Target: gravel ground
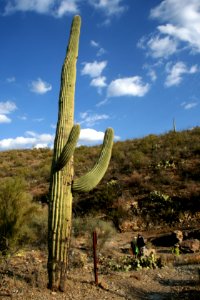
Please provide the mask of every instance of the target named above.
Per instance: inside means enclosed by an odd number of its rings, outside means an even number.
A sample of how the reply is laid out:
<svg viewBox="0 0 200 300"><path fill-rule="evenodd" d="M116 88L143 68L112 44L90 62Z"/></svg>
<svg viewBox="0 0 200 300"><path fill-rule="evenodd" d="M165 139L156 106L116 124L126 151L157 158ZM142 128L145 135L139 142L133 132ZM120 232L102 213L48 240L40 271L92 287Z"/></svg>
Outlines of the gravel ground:
<svg viewBox="0 0 200 300"><path fill-rule="evenodd" d="M47 277L46 266L47 256L45 251L33 250L25 250L6 260L1 261L0 268L0 299L4 300L13 299L27 300L31 299L38 300L54 300L67 299L80 300L84 299L88 300L119 299L135 300L140 299L160 300L167 299L200 299L200 280L199 276L200 264L194 264L180 265L174 266L173 262L162 268L148 269L142 269L135 271L124 272L104 271L99 265L99 285L95 285L94 280L93 267L92 260L86 260L82 267L71 268L68 275L67 288L65 293L59 293L52 292L46 288L47 282ZM120 242L120 247L126 244L126 240ZM200 256L196 254L196 262L200 261ZM119 242L119 236L115 239ZM118 255L122 255L119 251Z"/></svg>

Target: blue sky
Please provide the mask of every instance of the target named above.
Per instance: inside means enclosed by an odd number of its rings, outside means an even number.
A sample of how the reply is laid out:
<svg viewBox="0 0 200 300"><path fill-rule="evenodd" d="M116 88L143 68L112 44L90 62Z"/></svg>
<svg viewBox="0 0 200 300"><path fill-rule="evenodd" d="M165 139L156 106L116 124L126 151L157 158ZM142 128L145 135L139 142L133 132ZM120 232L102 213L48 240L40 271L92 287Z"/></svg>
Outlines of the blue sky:
<svg viewBox="0 0 200 300"><path fill-rule="evenodd" d="M82 23L77 66L77 75L75 101L75 122L81 124L81 132L79 144L89 145L101 142L106 128L113 127L115 131L115 140L123 140L143 137L149 134L162 134L172 129L173 119L175 119L177 130L189 129L196 126L200 126L200 4L199 0L94 0L1 0L0 7L0 150L19 148L46 147L52 147L57 119L61 69L67 46L70 28L73 16L77 14L81 15Z"/></svg>

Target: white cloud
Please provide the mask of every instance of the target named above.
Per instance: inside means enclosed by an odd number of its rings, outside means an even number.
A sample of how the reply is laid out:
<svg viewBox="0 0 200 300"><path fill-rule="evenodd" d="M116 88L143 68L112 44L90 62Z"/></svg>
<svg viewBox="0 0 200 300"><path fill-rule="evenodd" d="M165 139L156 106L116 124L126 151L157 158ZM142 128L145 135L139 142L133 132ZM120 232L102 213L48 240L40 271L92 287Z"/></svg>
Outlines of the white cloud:
<svg viewBox="0 0 200 300"><path fill-rule="evenodd" d="M8 117L6 115L11 113L17 109L17 107L15 103L11 101L6 101L4 102L0 102L0 123L10 123L11 121L12 120Z"/></svg>
<svg viewBox="0 0 200 300"><path fill-rule="evenodd" d="M150 14L151 18L157 19L162 22L168 22L164 25L158 26L159 32L166 35L176 39L177 41L186 43L192 51L200 52L200 0L164 0L157 6L151 10Z"/></svg>
<svg viewBox="0 0 200 300"><path fill-rule="evenodd" d="M103 61L99 62L95 61L91 63L90 62L86 63L88 62L83 63L84 65L83 69L81 70L81 74L84 75L88 75L93 78L95 77L99 77L100 76L102 72L105 68L107 64L107 61Z"/></svg>
<svg viewBox="0 0 200 300"><path fill-rule="evenodd" d="M80 115L81 121L78 123L83 124L85 124L87 126L93 126L100 121L109 119L109 116L105 114L92 114L88 112L83 112L85 113L80 113Z"/></svg>
<svg viewBox="0 0 200 300"><path fill-rule="evenodd" d="M167 87L174 86L174 85L177 86L180 84L183 79L183 75L186 74L193 74L197 72L198 70L197 66L195 65L191 66L193 67L188 68L184 62L180 61L175 64L171 66L171 65L169 62L166 66L166 71L168 74L166 79L165 84Z"/></svg>
<svg viewBox="0 0 200 300"><path fill-rule="evenodd" d="M78 6L78 2L80 2L80 0L8 0L4 10L4 15L8 15L16 12L19 11L25 12L30 11L42 14L46 14L51 15L55 17L61 17L67 14L74 14L79 12Z"/></svg>
<svg viewBox="0 0 200 300"><path fill-rule="evenodd" d="M0 140L0 150L13 149L20 149L38 147L37 144L43 145L43 147L52 147L53 142L54 140L54 136L49 134L38 134L34 132L30 131L25 132L25 136L15 137L17 138L9 138Z"/></svg>
<svg viewBox="0 0 200 300"><path fill-rule="evenodd" d="M86 128L81 130L79 140L79 144L83 145L90 144L99 143L103 141L104 136L104 132L93 130L95 129Z"/></svg>
<svg viewBox="0 0 200 300"><path fill-rule="evenodd" d="M56 17L62 17L68 14L76 14L80 12L79 7L79 2L80 4L84 1L78 0L8 0L4 8L4 15L8 15L18 12L16 11L27 12L35 12L41 14L47 14ZM122 4L123 0L87 0L86 2L98 10L101 10L105 15L109 17L113 15L118 15L124 12L128 7Z"/></svg>
<svg viewBox="0 0 200 300"><path fill-rule="evenodd" d="M101 77L93 78L90 84L92 86L97 87L99 93L101 93L102 88L106 87L107 85L105 81L106 81L106 77L104 76L99 76Z"/></svg>
<svg viewBox="0 0 200 300"><path fill-rule="evenodd" d="M0 140L0 150L16 149L37 148L44 148L48 147L51 148L53 147L54 139L54 135L48 134L38 134L32 131L28 131L26 132L25 132L24 136L20 136L15 138L9 138ZM87 128L81 130L80 135L79 141L78 145L92 145L97 144L102 142L104 137L104 132L94 130L94 129ZM121 139L117 136L115 136L115 139Z"/></svg>
<svg viewBox="0 0 200 300"><path fill-rule="evenodd" d="M99 57L100 56L101 56L106 53L106 51L102 46L98 51L96 55Z"/></svg>
<svg viewBox="0 0 200 300"><path fill-rule="evenodd" d="M149 90L150 86L148 83L146 84L143 83L141 77L137 76L132 77L121 78L114 80L109 84L107 92L107 96L110 97L130 96L135 97L135 96L140 97L144 96Z"/></svg>
<svg viewBox="0 0 200 300"><path fill-rule="evenodd" d="M56 16L61 17L64 15L71 13L71 14L75 14L79 12L79 10L76 2L78 1L62 0L64 1L61 1L60 5L57 10L55 14Z"/></svg>
<svg viewBox="0 0 200 300"><path fill-rule="evenodd" d="M14 149L27 148L28 145L30 148L30 145L35 143L35 139L33 138L18 137L16 138L9 138L0 140L0 148L1 150L10 149Z"/></svg>
<svg viewBox="0 0 200 300"><path fill-rule="evenodd" d="M90 43L91 46L94 47L99 47L99 43L95 42L97 41L91 40Z"/></svg>
<svg viewBox="0 0 200 300"><path fill-rule="evenodd" d="M101 56L106 53L106 50L102 47L101 47L99 43L93 40L91 40L90 43L91 46L97 49L98 49L97 54L96 54L98 57Z"/></svg>
<svg viewBox="0 0 200 300"><path fill-rule="evenodd" d="M39 77L36 81L32 81L31 83L30 90L35 93L39 94L43 94L47 93L47 92L52 90L52 88L51 84L48 83L44 81L40 78Z"/></svg>
<svg viewBox="0 0 200 300"><path fill-rule="evenodd" d="M0 123L10 123L11 121L12 120L5 115L1 114L0 115Z"/></svg>
<svg viewBox="0 0 200 300"><path fill-rule="evenodd" d="M105 133L101 131L97 131L93 129L89 128L85 128L87 129L82 129L80 133L79 141L79 145L92 145L102 143L104 136ZM120 140L120 137L115 135L114 138L114 140Z"/></svg>
<svg viewBox="0 0 200 300"><path fill-rule="evenodd" d="M188 103L184 102L180 105L186 110L188 110L193 108L197 106L199 104L196 102L192 102Z"/></svg>
<svg viewBox="0 0 200 300"><path fill-rule="evenodd" d="M5 101L7 102L0 102L0 114L8 114L16 110L17 108L16 104L14 102L10 101Z"/></svg>
<svg viewBox="0 0 200 300"><path fill-rule="evenodd" d="M127 8L127 6L123 5L121 5L124 0L89 0L89 3L94 7L104 12L107 16L118 15L124 12Z"/></svg>
<svg viewBox="0 0 200 300"><path fill-rule="evenodd" d="M173 54L177 51L177 42L169 37L168 36L164 37L163 38L159 36L155 36L155 37L150 38L148 42L147 41L147 46L150 51L150 55L155 58L165 58Z"/></svg>
<svg viewBox="0 0 200 300"><path fill-rule="evenodd" d="M44 120L44 118L36 118L32 120L35 122L43 122Z"/></svg>
<svg viewBox="0 0 200 300"><path fill-rule="evenodd" d="M157 80L157 76L155 70L149 70L148 74L153 82L155 82Z"/></svg>
<svg viewBox="0 0 200 300"><path fill-rule="evenodd" d="M155 65L144 64L143 67L144 70L147 70L147 74L151 79L152 82L155 82L157 79L157 75L155 70L153 69L157 66Z"/></svg>

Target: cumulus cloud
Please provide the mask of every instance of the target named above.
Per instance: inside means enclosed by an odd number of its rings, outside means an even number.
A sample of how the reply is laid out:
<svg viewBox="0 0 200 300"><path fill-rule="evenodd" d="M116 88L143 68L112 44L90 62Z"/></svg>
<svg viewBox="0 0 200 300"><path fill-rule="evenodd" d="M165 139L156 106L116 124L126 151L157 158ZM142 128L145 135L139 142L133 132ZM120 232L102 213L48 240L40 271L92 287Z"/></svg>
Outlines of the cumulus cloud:
<svg viewBox="0 0 200 300"><path fill-rule="evenodd" d="M105 87L107 85L105 81L106 81L106 77L104 76L99 76L101 77L97 77L93 79L92 80L90 84L92 86L93 86L101 88Z"/></svg>
<svg viewBox="0 0 200 300"><path fill-rule="evenodd" d="M77 3L79 1L66 0L62 0L60 4L56 12L55 10L55 16L62 17L63 15L70 14L75 14L79 12L78 6Z"/></svg>
<svg viewBox="0 0 200 300"><path fill-rule="evenodd" d="M150 13L150 18L157 19L161 22L166 22L166 24L158 26L159 32L177 40L180 43L185 42L192 51L196 52L200 52L200 1L198 0L164 0L159 5L152 9Z"/></svg>
<svg viewBox="0 0 200 300"><path fill-rule="evenodd" d="M0 123L10 123L11 121L11 120L8 116L7 118L7 114L9 114L16 110L17 108L16 104L14 102L10 101L6 101L4 102L0 102Z"/></svg>
<svg viewBox="0 0 200 300"><path fill-rule="evenodd" d="M19 11L24 12L33 12L41 14L45 14L60 18L68 14L75 14L80 13L79 4L82 4L83 1L79 0L8 0L5 5L3 15L9 15L15 13ZM115 15L118 15L124 12L127 8L127 6L122 4L124 0L87 0L86 3L90 5L94 8L101 11L108 17Z"/></svg>
<svg viewBox="0 0 200 300"><path fill-rule="evenodd" d="M165 58L173 54L177 51L177 42L169 37L168 36L164 37L157 36L150 38L150 39L147 43L147 45L150 51L150 55L155 58Z"/></svg>
<svg viewBox="0 0 200 300"><path fill-rule="evenodd" d="M86 128L88 129L82 129L80 133L79 142L79 144L84 145L82 144L93 143L98 143L102 142L102 141L104 137L104 132L93 130L95 129Z"/></svg>
<svg viewBox="0 0 200 300"><path fill-rule="evenodd" d="M5 115L1 114L0 115L0 123L10 123L11 121L12 120Z"/></svg>
<svg viewBox="0 0 200 300"><path fill-rule="evenodd" d="M41 135L31 131L27 131L25 134L25 136L21 136L14 138L9 138L0 140L0 148L1 150L12 149L17 149L32 148L36 147L37 148L39 144L44 146L42 147L52 147L53 142L54 140L54 136L49 134L41 134Z"/></svg>
<svg viewBox="0 0 200 300"><path fill-rule="evenodd" d="M48 83L44 81L40 78L39 77L36 81L32 81L30 86L30 90L35 93L39 94L43 94L47 93L47 92L52 90L52 88L51 84Z"/></svg>
<svg viewBox="0 0 200 300"><path fill-rule="evenodd" d="M109 119L109 116L105 114L95 114L88 112L82 112L84 113L80 113L80 115L81 121L78 123L83 124L85 124L87 126L91 126L91 127L98 123L100 121Z"/></svg>
<svg viewBox="0 0 200 300"><path fill-rule="evenodd" d="M112 81L109 85L107 91L107 96L110 97L130 96L135 97L141 97L145 95L149 90L150 86L148 83L146 84L142 82L142 78L138 76L134 76L132 77L120 78Z"/></svg>
<svg viewBox="0 0 200 300"><path fill-rule="evenodd" d="M10 101L6 101L4 102L0 102L0 114L8 114L16 110L17 108L16 104L14 102Z"/></svg>
<svg viewBox="0 0 200 300"><path fill-rule="evenodd" d="M193 65L193 66L189 68L184 62L180 61L173 65L170 64L170 63L166 65L166 71L168 74L165 82L165 86L169 87L174 86L178 86L181 82L183 79L183 75L186 74L193 74L197 72L198 70L197 65Z"/></svg>
<svg viewBox="0 0 200 300"><path fill-rule="evenodd" d="M15 138L9 138L0 140L0 150L16 149L41 148L47 148L45 147L51 148L53 147L54 139L55 136L50 134L37 134L36 132L32 131L29 131L25 132L24 136L20 136ZM95 130L90 128L81 129L78 145L93 145L98 144L102 142L104 137L104 132ZM117 140L121 138L119 136L115 136L115 140Z"/></svg>
<svg viewBox="0 0 200 300"><path fill-rule="evenodd" d="M93 78L98 77L99 77L105 68L107 64L107 61L103 61L99 62L95 61L93 62L87 62L83 63L84 65L83 69L81 70L81 74L84 75L88 75Z"/></svg>
<svg viewBox="0 0 200 300"><path fill-rule="evenodd" d="M61 17L67 14L75 14L79 12L78 3L81 0L27 0L8 0L4 9L4 15L7 15L12 14L18 11L26 12L29 11L35 12L41 14L46 14L51 15L55 17Z"/></svg>
<svg viewBox="0 0 200 300"><path fill-rule="evenodd" d="M103 88L107 86L106 81L106 77L104 76L99 76L99 77L92 79L92 82L91 80L90 85L97 88L99 94L101 94L102 88Z"/></svg>
<svg viewBox="0 0 200 300"><path fill-rule="evenodd" d="M102 11L105 15L110 16L114 15L118 15L122 13L126 10L127 10L127 6L126 5L122 5L122 2L125 0L89 0L89 2L93 7Z"/></svg>

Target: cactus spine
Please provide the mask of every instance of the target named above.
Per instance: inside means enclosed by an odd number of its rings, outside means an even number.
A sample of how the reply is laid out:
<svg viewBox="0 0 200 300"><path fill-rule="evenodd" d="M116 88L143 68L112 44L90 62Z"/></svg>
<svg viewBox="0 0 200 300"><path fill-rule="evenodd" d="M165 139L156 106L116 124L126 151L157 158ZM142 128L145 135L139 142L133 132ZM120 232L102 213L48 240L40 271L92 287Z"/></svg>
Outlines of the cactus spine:
<svg viewBox="0 0 200 300"><path fill-rule="evenodd" d="M62 69L61 78L61 83L59 99L59 106L58 119L55 139L54 144L54 153L52 163L50 183L49 194L48 234L48 273L49 281L48 285L50 289L64 291L68 264L68 255L70 244L72 213L72 192L75 191L85 192L90 190L96 186L104 175L107 169L110 160L114 134L111 128L107 129L99 159L91 171L79 178L74 180L73 156L77 141L79 137L80 129L80 125L74 125L74 99L76 75L76 63L78 55L78 50L81 20L80 16L75 16L72 22L70 36L66 55Z"/></svg>

